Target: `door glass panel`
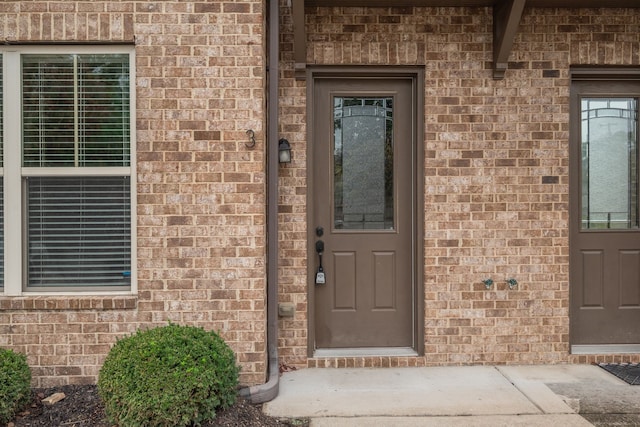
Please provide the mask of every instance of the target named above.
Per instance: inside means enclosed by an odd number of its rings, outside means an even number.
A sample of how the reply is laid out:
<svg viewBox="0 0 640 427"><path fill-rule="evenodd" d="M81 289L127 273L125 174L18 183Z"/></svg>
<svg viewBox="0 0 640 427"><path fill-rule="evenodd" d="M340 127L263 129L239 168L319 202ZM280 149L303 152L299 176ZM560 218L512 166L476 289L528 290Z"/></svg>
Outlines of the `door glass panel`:
<svg viewBox="0 0 640 427"><path fill-rule="evenodd" d="M334 97L333 109L334 115L333 177L334 217L333 221L335 229L394 229L393 158L393 97L374 98L364 97Z"/></svg>
<svg viewBox="0 0 640 427"><path fill-rule="evenodd" d="M634 98L581 98L582 196L581 229L632 229L639 227L638 180L638 100Z"/></svg>

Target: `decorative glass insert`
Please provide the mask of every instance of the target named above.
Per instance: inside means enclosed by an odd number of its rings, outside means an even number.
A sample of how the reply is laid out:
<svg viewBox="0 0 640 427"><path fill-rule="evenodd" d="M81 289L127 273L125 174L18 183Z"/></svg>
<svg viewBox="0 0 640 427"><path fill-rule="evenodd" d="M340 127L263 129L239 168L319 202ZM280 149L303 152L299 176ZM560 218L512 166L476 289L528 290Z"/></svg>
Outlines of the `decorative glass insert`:
<svg viewBox="0 0 640 427"><path fill-rule="evenodd" d="M618 97L613 98L593 97L581 98L582 191L581 200L581 229L634 229L639 227L639 208L638 197L639 191L638 156L638 99Z"/></svg>
<svg viewBox="0 0 640 427"><path fill-rule="evenodd" d="M334 123L333 171L334 229L394 229L394 157L393 124L393 97L340 97L336 96L333 100Z"/></svg>
<svg viewBox="0 0 640 427"><path fill-rule="evenodd" d="M44 55L24 54L22 61L23 167L67 167L130 166L130 109L129 54L48 54Z"/></svg>

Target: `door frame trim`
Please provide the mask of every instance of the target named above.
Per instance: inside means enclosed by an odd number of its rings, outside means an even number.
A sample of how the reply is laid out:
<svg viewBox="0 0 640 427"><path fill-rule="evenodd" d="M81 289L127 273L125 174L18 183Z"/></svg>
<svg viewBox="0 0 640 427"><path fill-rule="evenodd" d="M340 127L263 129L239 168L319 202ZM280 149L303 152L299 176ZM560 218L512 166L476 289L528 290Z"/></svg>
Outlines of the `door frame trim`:
<svg viewBox="0 0 640 427"><path fill-rule="evenodd" d="M313 155L314 133L314 95L316 78L368 78L411 79L413 87L413 117L414 129L412 153L413 181L412 232L412 271L413 282L412 303L413 354L405 350L402 354L416 356L424 354L424 268L424 144L424 101L425 91L424 87L425 73L424 67L388 66L309 66L306 75L306 119L307 195L307 281L307 357L340 357L339 353L316 354L315 343L315 287L314 282L315 272L313 258L315 254L315 232L313 225L313 207L314 169ZM349 353L362 354L360 349L347 349ZM392 350L389 354L394 355Z"/></svg>

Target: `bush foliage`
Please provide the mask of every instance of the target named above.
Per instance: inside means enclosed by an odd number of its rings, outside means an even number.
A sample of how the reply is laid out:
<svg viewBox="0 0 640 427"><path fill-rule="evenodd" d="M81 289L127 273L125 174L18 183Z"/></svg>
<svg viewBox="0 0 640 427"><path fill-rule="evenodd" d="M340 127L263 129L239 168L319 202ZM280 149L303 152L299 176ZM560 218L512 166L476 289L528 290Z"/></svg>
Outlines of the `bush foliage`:
<svg viewBox="0 0 640 427"><path fill-rule="evenodd" d="M99 374L98 391L105 404L105 410L110 422L123 427L165 426L170 427L197 425L214 418L217 409L225 409L236 401L239 368L236 364L234 353L219 335L214 332L208 332L201 328L170 324L166 326L141 331L118 341L110 351Z"/></svg>
<svg viewBox="0 0 640 427"><path fill-rule="evenodd" d="M26 360L26 356L6 349L0 349L0 423L4 424L13 419L16 413L20 410L30 401L31 391L30 386L31 376L31 372Z"/></svg>

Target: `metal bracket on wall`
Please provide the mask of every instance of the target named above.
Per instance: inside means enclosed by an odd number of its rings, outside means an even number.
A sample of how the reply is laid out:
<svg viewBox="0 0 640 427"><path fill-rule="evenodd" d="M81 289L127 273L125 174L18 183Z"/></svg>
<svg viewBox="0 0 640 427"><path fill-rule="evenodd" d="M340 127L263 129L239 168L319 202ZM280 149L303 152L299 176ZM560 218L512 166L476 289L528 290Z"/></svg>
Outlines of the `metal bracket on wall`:
<svg viewBox="0 0 640 427"><path fill-rule="evenodd" d="M494 5L493 12L493 78L496 79L503 79L507 68L508 60L522 15L526 0L503 0L498 2Z"/></svg>

